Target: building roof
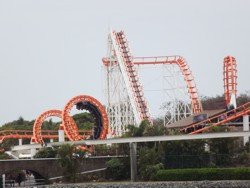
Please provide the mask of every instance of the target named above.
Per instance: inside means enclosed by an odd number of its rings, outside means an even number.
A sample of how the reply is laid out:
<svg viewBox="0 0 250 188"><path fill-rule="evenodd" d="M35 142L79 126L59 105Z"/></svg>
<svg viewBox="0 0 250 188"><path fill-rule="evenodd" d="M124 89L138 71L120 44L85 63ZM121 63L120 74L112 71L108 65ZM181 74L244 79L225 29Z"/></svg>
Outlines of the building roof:
<svg viewBox="0 0 250 188"><path fill-rule="evenodd" d="M209 118L217 115L221 113L225 112L225 109L218 109L214 110L205 110L197 114L189 116L189 117L182 119L181 120L171 124L167 125L167 128L180 128L185 127L193 123L194 123L193 120L194 116L201 114L207 114L208 119Z"/></svg>

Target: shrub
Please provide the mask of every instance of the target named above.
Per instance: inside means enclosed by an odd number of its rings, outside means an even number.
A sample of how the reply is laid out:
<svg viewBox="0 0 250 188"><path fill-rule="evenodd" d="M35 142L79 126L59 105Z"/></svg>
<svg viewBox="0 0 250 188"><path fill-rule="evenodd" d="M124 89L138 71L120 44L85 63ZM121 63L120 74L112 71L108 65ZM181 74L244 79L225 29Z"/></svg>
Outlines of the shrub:
<svg viewBox="0 0 250 188"><path fill-rule="evenodd" d="M159 163L155 165L147 165L144 172L141 173L141 175L144 181L145 180L155 180L155 176L157 172L158 171L164 168L163 164L161 163Z"/></svg>
<svg viewBox="0 0 250 188"><path fill-rule="evenodd" d="M155 178L156 180L161 181L189 181L210 180L250 180L250 168L203 168L199 169L181 169L165 170L161 170L157 171Z"/></svg>
<svg viewBox="0 0 250 188"><path fill-rule="evenodd" d="M106 163L107 167L106 175L108 179L117 180L123 180L128 178L130 171L128 165L125 160L127 159L112 158L111 160L110 160Z"/></svg>

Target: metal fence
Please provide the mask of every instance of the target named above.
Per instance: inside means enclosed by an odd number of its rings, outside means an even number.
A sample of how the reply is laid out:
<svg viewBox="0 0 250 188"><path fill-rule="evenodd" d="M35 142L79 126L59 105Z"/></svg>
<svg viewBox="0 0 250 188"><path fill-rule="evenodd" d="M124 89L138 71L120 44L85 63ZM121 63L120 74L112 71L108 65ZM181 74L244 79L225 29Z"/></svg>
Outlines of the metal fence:
<svg viewBox="0 0 250 188"><path fill-rule="evenodd" d="M240 155L220 154L205 154L203 155L166 155L164 160L164 164L166 168L193 168L212 167L216 167L214 166L221 167L229 167L246 166L250 166L250 156L248 155Z"/></svg>
<svg viewBox="0 0 250 188"><path fill-rule="evenodd" d="M1 182L0 188L16 187L31 187L41 185L45 185L46 183L45 179L33 179L31 180L27 179L19 184L14 180L8 179L6 179L2 181Z"/></svg>

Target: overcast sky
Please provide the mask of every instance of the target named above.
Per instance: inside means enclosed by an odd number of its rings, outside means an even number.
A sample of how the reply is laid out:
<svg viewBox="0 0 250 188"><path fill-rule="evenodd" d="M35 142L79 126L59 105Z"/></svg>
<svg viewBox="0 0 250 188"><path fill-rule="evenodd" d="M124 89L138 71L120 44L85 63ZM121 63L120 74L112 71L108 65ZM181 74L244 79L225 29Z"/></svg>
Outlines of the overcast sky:
<svg viewBox="0 0 250 188"><path fill-rule="evenodd" d="M179 54L185 57L195 77L199 93L203 95L212 96L223 93L222 71L223 59L226 55L230 54L236 58L238 65L238 89L240 93L250 90L249 79L250 64L249 60L250 50L250 0L209 0L205 1L195 0L175 0L171 1L163 0L137 0L107 1L94 0L88 1L78 0L35 0L5 0L0 0L0 124L14 120L21 116L29 120L34 119L45 110L53 108L62 109L67 101L75 95L84 94L92 95L104 103L101 60L107 53L107 36L110 27L116 30L125 30L133 55L138 56L171 55Z"/></svg>

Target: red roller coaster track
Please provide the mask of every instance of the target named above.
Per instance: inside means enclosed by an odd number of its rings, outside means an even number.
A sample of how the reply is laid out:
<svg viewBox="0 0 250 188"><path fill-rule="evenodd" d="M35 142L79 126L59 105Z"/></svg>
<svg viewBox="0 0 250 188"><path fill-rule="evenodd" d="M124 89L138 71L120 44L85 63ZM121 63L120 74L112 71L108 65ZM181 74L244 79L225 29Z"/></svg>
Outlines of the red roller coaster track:
<svg viewBox="0 0 250 188"><path fill-rule="evenodd" d="M156 57L137 57L133 58L133 61L135 65L146 65L169 64L176 64L180 69L184 78L184 80L186 84L190 98L192 106L192 110L194 114L198 113L202 111L202 106L200 101L199 98L194 78L190 69L186 61L183 57L179 56L160 56Z"/></svg>
<svg viewBox="0 0 250 188"><path fill-rule="evenodd" d="M224 124L232 121L250 113L250 103L247 103L237 108L230 111L224 112L218 115L204 120L196 123L192 123L192 124L180 130L182 131L191 134L195 134L210 130L212 127L224 125ZM236 90L237 82L237 75L236 62L235 58L231 56L228 56L224 58L223 67L223 74L225 101L227 106L231 105L230 104L232 95L236 96L237 88Z"/></svg>
<svg viewBox="0 0 250 188"><path fill-rule="evenodd" d="M194 78L190 69L187 63L183 57L179 56L159 56L157 57L133 57L132 64L135 65L150 65L169 64L176 64L180 69L184 78L188 91L192 106L192 110L194 114L201 112L203 110L202 107L201 103L199 99L198 93L194 79ZM110 63L108 58L103 58L103 61L104 65L108 66L109 64Z"/></svg>
<svg viewBox="0 0 250 188"><path fill-rule="evenodd" d="M0 131L0 143L1 143L6 139L32 139L34 135L32 130L7 130L3 131ZM54 130L41 130L41 138L44 139L57 139L58 137L58 131ZM90 130L79 130L79 134L83 137L84 137L88 136L92 134L92 131Z"/></svg>
<svg viewBox="0 0 250 188"><path fill-rule="evenodd" d="M230 103L230 102L232 94L234 94L236 99L236 95L237 89L236 90L237 84L237 71L236 62L235 58L231 56L228 56L224 58L223 71L224 79L223 77L224 83L224 88L225 100L227 107Z"/></svg>
<svg viewBox="0 0 250 188"><path fill-rule="evenodd" d="M143 91L137 75L136 72L130 51L125 35L123 31L119 32L117 32L113 31L116 37L116 40L123 58L125 63L125 69L129 78L130 86L132 89L133 94L135 101L137 109L137 110L140 114L140 116L141 120L146 119L150 120L150 116L148 106L146 100L145 100Z"/></svg>
<svg viewBox="0 0 250 188"><path fill-rule="evenodd" d="M50 110L43 112L35 121L35 122L33 126L33 133L32 142L37 143L43 143L43 141L41 131L41 127L44 121L49 117L55 116L56 117L62 118L62 111L58 110Z"/></svg>
<svg viewBox="0 0 250 188"><path fill-rule="evenodd" d="M93 139L105 139L109 129L108 117L104 106L96 99L87 95L80 95L72 98L65 106L64 111L56 110L49 110L42 113L36 120L33 127L33 131L27 130L12 130L0 131L0 143L9 138L20 139L18 138L29 139L36 143L43 143L43 139L52 138L58 138L58 131L41 130L41 127L46 118L53 116L61 118L62 122L60 128L64 130L69 140L74 141L85 139L90 135L93 134L93 130L85 131L79 131L74 119L69 115L74 106L82 110L86 110L95 115L96 121L100 125L95 129L96 137ZM174 64L178 66L184 78L190 98L192 106L192 110L194 114L202 112L202 107L197 90L193 75L187 63L183 57L179 56L140 57L132 57L124 32L117 32L113 31L111 35L115 51L113 55L117 55L117 61L111 63L118 63L122 64L123 70L128 78L128 82L131 90L131 95L134 99L134 106L139 115L138 116L140 120L146 119L150 120L150 116L148 106L144 98L144 94L134 65L146 65L169 64ZM220 126L232 121L245 115L250 115L250 102L239 107L199 122L190 124L190 125L180 130L182 131L191 134L201 133L210 129L215 126ZM230 104L232 95L236 96L237 88L237 75L236 62L235 58L231 56L228 56L224 58L223 70L224 90L226 105ZM103 62L105 66L109 66L111 60L108 58L103 58Z"/></svg>
<svg viewBox="0 0 250 188"><path fill-rule="evenodd" d="M82 102L84 109L90 111L90 113L93 113L98 116L94 118L96 119L96 122L100 123L98 128L99 132L94 139L105 139L108 132L109 125L107 115L105 109L101 103L96 99L90 96L85 95L81 95L73 98L67 103L63 111L59 110L50 110L46 111L39 115L35 122L33 126L33 131L29 130L12 130L0 131L0 144L3 140L12 138L19 139L30 139L34 143L44 143L43 138L52 138L50 139L58 138L58 131L44 130L41 129L43 122L49 117L55 116L61 118L62 118L62 123L59 128L64 130L69 140L73 141L77 140L81 140L91 136L93 134L93 130L81 130L79 131L74 119L70 116L70 112L74 105L79 104L77 103Z"/></svg>
<svg viewBox="0 0 250 188"><path fill-rule="evenodd" d="M101 116L102 126L101 132L99 138L101 139L105 139L108 132L108 119L105 108L104 107L99 101L94 98L90 96L84 95L80 95L71 99L66 105L64 109L62 114L64 129L66 134L69 139L69 140L74 141L84 139L79 135L78 130L78 128L74 121L72 121L72 119L70 115L70 112L74 105L75 105L80 102L87 103L87 104L95 107L99 112Z"/></svg>
<svg viewBox="0 0 250 188"><path fill-rule="evenodd" d="M211 128L216 126L220 126L224 125L224 124L241 117L245 115L249 115L250 113L250 102L247 103L237 108L220 114L210 118L204 120L196 123L194 123L180 130L182 131L191 134L195 134L210 130Z"/></svg>

